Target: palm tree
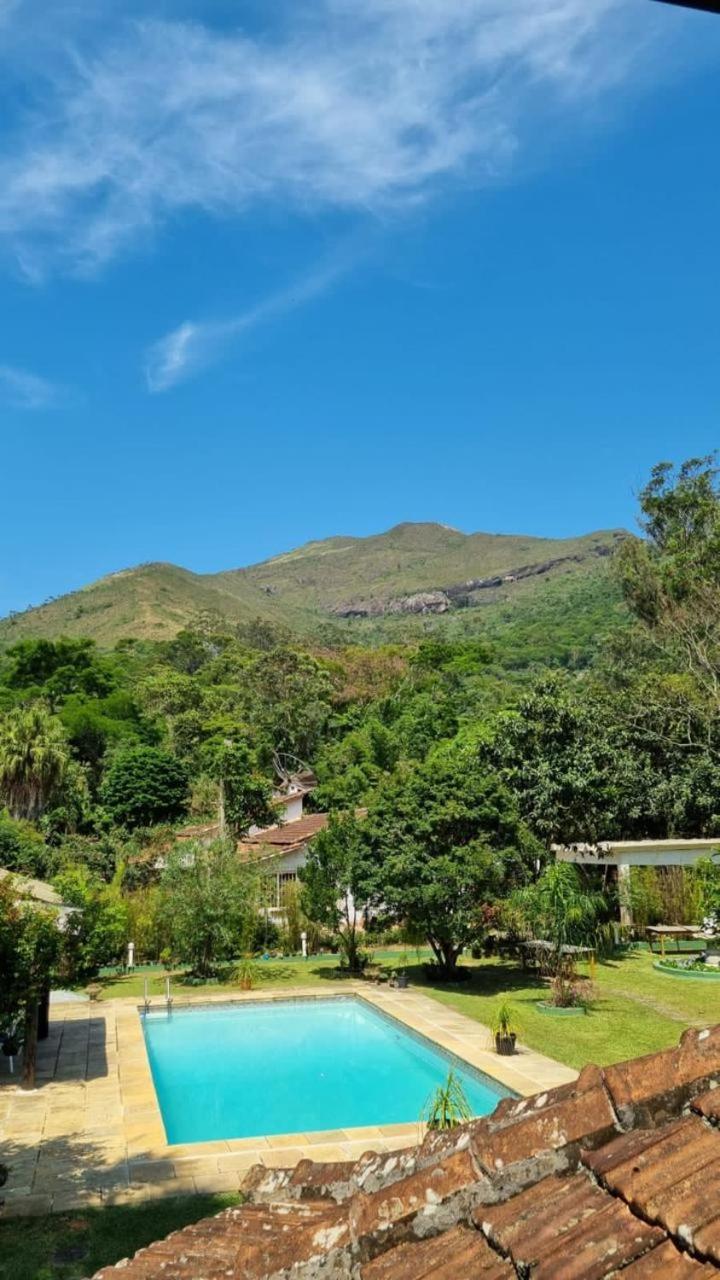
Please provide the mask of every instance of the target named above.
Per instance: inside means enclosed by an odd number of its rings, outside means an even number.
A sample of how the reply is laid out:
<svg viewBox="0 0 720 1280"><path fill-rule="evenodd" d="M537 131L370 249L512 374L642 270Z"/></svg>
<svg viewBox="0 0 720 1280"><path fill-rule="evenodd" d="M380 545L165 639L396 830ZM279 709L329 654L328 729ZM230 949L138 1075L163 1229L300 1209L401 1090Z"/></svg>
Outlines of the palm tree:
<svg viewBox="0 0 720 1280"><path fill-rule="evenodd" d="M68 746L61 723L39 702L15 709L0 718L0 800L5 803L13 818L35 820L39 818L62 785L71 762Z"/></svg>

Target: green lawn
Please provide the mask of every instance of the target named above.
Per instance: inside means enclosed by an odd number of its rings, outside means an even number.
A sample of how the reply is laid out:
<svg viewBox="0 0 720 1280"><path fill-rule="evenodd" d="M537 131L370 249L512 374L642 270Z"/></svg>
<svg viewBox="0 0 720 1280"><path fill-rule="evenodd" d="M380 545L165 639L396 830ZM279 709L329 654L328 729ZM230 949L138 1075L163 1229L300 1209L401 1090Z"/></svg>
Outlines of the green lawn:
<svg viewBox="0 0 720 1280"><path fill-rule="evenodd" d="M709 1025L720 1021L720 985L665 975L653 969L653 959L647 951L630 951L597 965L591 1008L586 1014L568 1018L544 1014L535 1007L545 992L542 980L522 972L515 963L482 962L474 971L472 982L451 988L425 987L428 994L479 1021L491 1024L500 1001L508 1001L515 1014L521 1038L531 1047L578 1069L589 1063L604 1065L675 1045L685 1027ZM587 966L581 966L580 973L587 977Z"/></svg>
<svg viewBox="0 0 720 1280"><path fill-rule="evenodd" d="M316 985L321 982L336 983L344 981L346 976L338 969L338 955L329 954L302 959L298 957L264 960L257 960L255 968L257 976L256 987L269 989L295 986ZM164 997L167 974L165 970L158 967L151 970L138 970L129 976L109 974L101 979L103 990L100 998L133 997L143 1000L145 979L148 981L148 995L155 999ZM215 980L200 981L179 970L171 974L172 994L179 999L192 994L229 992L238 989L231 966L226 974ZM417 964L419 959L431 959L430 949L423 949L418 953L415 948L404 953L402 948L374 949L373 960L389 971L399 966L399 955L406 954L411 963Z"/></svg>
<svg viewBox="0 0 720 1280"><path fill-rule="evenodd" d="M144 1205L129 1207L110 1207L42 1217L10 1220L0 1224L0 1280L76 1280L89 1276L102 1267L112 1264L171 1232L238 1202L237 1195L204 1195L150 1201Z"/></svg>
<svg viewBox="0 0 720 1280"><path fill-rule="evenodd" d="M720 985L670 976L653 970L653 958L645 949L625 952L597 966L590 1012L568 1020L541 1013L535 1006L546 990L542 979L523 972L515 961L468 961L473 973L470 982L449 986L427 983L421 961L430 953L409 952L410 982L432 997L490 1026L501 1002L507 1000L512 1006L521 1036L530 1046L578 1069L590 1061L601 1065L664 1048L676 1043L682 1030L689 1025L704 1025L720 1020ZM345 981L334 955L301 959L292 958L257 962L257 988L268 990L325 983L335 989ZM230 992L237 989L230 972L226 980L200 984L183 974L174 974L171 987L177 999L192 992ZM144 974L106 978L102 997L127 996L143 998ZM387 971L398 966L398 950L377 950L373 958ZM164 993L165 973L160 970L148 975L150 995L156 998ZM579 971L587 976L587 966Z"/></svg>

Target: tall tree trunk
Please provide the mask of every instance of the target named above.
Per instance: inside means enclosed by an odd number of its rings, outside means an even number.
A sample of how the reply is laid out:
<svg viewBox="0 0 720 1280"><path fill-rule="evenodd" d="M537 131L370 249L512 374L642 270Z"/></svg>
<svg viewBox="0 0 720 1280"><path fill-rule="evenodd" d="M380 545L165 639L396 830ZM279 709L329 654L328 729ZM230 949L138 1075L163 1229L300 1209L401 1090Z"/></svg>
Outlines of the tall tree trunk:
<svg viewBox="0 0 720 1280"><path fill-rule="evenodd" d="M36 1067L38 1032L38 1017L39 1005L37 993L31 992L28 997L25 1008L23 1059L23 1066L21 1082L21 1088L25 1090L33 1090L36 1085Z"/></svg>
<svg viewBox="0 0 720 1280"><path fill-rule="evenodd" d="M219 782L218 799L218 820L219 836L222 840L226 837L227 830L225 799L225 780L221 778Z"/></svg>
<svg viewBox="0 0 720 1280"><path fill-rule="evenodd" d="M427 939L432 949L439 967L448 973L452 973L456 967L456 963L461 949L445 940L429 936Z"/></svg>

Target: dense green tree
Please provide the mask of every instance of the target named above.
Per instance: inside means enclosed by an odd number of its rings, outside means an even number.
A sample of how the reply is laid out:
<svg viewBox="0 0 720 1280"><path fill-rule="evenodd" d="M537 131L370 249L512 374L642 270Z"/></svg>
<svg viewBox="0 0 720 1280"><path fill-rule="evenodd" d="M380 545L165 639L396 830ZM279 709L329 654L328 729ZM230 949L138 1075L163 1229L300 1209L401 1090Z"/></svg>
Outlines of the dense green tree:
<svg viewBox="0 0 720 1280"><path fill-rule="evenodd" d="M331 813L327 827L319 832L309 847L306 864L299 874L302 885L301 906L311 920L331 930L337 937L349 969L354 972L358 970L363 915L370 882L369 856L360 823L352 813Z"/></svg>
<svg viewBox="0 0 720 1280"><path fill-rule="evenodd" d="M31 822L12 820L7 813L0 812L0 867L33 878L42 879L46 877L52 861L52 855L42 835Z"/></svg>
<svg viewBox="0 0 720 1280"><path fill-rule="evenodd" d="M105 883L84 865L68 866L56 875L54 883L64 902L78 909L68 917L64 930L63 975L70 982L86 981L97 974L101 967L121 961L128 936L127 909L116 886Z"/></svg>
<svg viewBox="0 0 720 1280"><path fill-rule="evenodd" d="M23 1070L21 1082L23 1089L35 1088L36 1056L40 1002L47 994L61 952L62 936L59 930L56 913L39 909L37 905L23 898L21 884L11 877L0 880L0 1026L7 1033L19 1025L23 1048Z"/></svg>
<svg viewBox="0 0 720 1280"><path fill-rule="evenodd" d="M174 820L186 812L188 799L188 774L182 763L164 751L153 747L139 746L117 753L107 771L100 792L101 801L116 823L130 828Z"/></svg>
<svg viewBox="0 0 720 1280"><path fill-rule="evenodd" d="M617 722L606 699L596 697L587 687L578 687L560 676L544 676L520 702L517 710L499 715L483 753L500 771L517 796L522 814L535 834L546 843L584 841L664 833L664 818L658 807L650 758Z"/></svg>
<svg viewBox="0 0 720 1280"><path fill-rule="evenodd" d="M714 707L720 710L720 475L713 456L689 459L677 469L667 462L658 464L640 495L643 540L629 540L621 549L616 563L627 604L661 648L696 677Z"/></svg>
<svg viewBox="0 0 720 1280"><path fill-rule="evenodd" d="M521 821L514 797L494 773L484 772L471 751L450 750L436 753L421 765L403 766L378 788L363 828L374 865L368 887L376 907L386 909L426 937L444 974L452 976L462 949L478 936L483 910L526 879L531 872L538 847Z"/></svg>
<svg viewBox="0 0 720 1280"><path fill-rule="evenodd" d="M237 838L243 837L252 825L267 826L277 821L277 813L272 806L272 783L259 771L255 756L246 742L242 740L209 742L203 754L203 762L206 773L219 784L220 822Z"/></svg>
<svg viewBox="0 0 720 1280"><path fill-rule="evenodd" d="M61 638L56 640L38 639L25 639L9 649L0 668L0 680L9 687L18 690L39 692L54 706L72 693L82 693L94 697L106 695L113 686L113 678L105 659L100 656L92 640Z"/></svg>
<svg viewBox="0 0 720 1280"><path fill-rule="evenodd" d="M172 938L172 949L177 959L190 965L200 976L209 976L221 963L246 951L257 922L260 899L258 878L255 870L239 860L234 846L231 842L218 841L208 847L197 844L172 852L161 882Z"/></svg>
<svg viewBox="0 0 720 1280"><path fill-rule="evenodd" d="M86 767L94 790L99 785L107 754L121 747L139 744L156 745L159 735L152 725L143 717L134 698L128 690L117 689L106 696L94 698L84 694L73 694L66 699L58 714L65 729L69 744L75 757Z"/></svg>
<svg viewBox="0 0 720 1280"><path fill-rule="evenodd" d="M332 682L327 667L308 654L292 648L277 648L267 652L260 652L245 674L243 700L248 719L270 750L292 754L305 761L313 758L327 729L332 710Z"/></svg>

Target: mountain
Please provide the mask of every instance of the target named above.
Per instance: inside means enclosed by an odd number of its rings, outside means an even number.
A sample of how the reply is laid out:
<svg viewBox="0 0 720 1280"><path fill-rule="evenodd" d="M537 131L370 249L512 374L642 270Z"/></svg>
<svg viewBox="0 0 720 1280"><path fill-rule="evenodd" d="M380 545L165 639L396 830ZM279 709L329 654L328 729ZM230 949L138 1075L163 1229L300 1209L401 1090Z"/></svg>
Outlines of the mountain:
<svg viewBox="0 0 720 1280"><path fill-rule="evenodd" d="M220 615L233 625L257 618L281 624L305 635L335 633L348 639L401 638L420 629L494 629L506 614L552 614L555 606L567 612L570 600L580 601L579 609L612 610L618 597L608 571L613 550L626 535L622 530L600 531L569 540L486 533L466 534L437 523L405 523L371 537L333 537L308 544L250 567L200 575L168 563L151 563L113 573L85 587L0 621L0 645L5 646L24 636L89 636L105 647L122 638L168 639L204 611Z"/></svg>

